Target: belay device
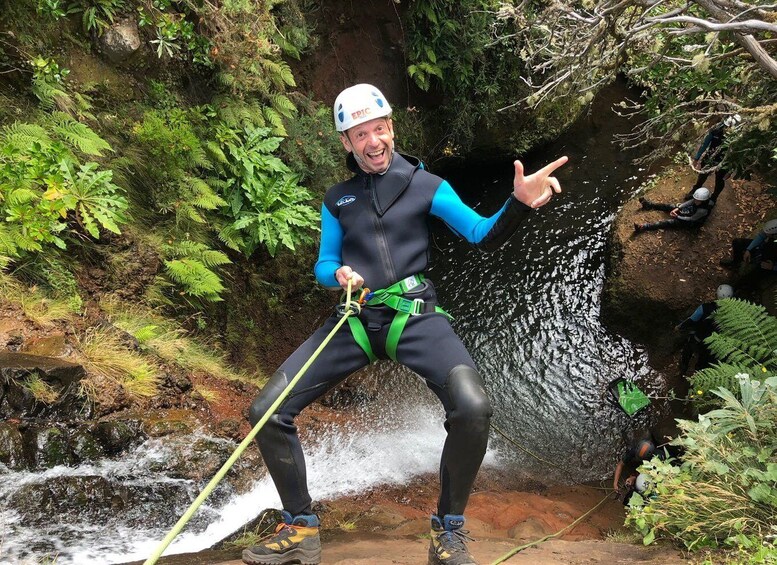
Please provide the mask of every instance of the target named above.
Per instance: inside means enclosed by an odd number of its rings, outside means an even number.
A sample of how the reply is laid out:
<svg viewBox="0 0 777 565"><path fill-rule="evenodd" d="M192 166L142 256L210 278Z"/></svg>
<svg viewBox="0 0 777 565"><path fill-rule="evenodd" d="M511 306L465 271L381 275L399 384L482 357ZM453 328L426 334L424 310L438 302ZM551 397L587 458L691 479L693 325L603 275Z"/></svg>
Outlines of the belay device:
<svg viewBox="0 0 777 565"><path fill-rule="evenodd" d="M608 390L610 394L610 401L617 406L630 417L634 416L639 412L650 404L650 400L648 396L639 389L633 382L619 376L608 385Z"/></svg>

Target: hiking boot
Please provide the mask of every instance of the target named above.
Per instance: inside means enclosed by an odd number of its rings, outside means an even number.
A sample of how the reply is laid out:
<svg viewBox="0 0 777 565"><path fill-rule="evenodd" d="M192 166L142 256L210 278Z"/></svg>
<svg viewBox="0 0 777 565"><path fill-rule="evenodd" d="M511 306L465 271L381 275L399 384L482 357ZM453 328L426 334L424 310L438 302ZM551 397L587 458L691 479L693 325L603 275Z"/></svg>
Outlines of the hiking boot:
<svg viewBox="0 0 777 565"><path fill-rule="evenodd" d="M640 196L638 200L641 205L642 208L645 209L648 207L649 203L646 198Z"/></svg>
<svg viewBox="0 0 777 565"><path fill-rule="evenodd" d="M723 267L732 269L736 267L736 265L733 259L731 258L724 258L719 261L719 265Z"/></svg>
<svg viewBox="0 0 777 565"><path fill-rule="evenodd" d="M461 515L445 515L442 520L436 515L431 516L431 537L428 555L428 565L478 565L467 549L465 542L473 539L466 534L470 532L462 529L465 518Z"/></svg>
<svg viewBox="0 0 777 565"><path fill-rule="evenodd" d="M283 522L278 524L274 534L266 538L257 545L245 549L242 554L242 561L249 565L283 565L287 564L318 565L321 560L321 546L319 534L320 521L316 515L298 515L293 517L290 513L282 510Z"/></svg>
<svg viewBox="0 0 777 565"><path fill-rule="evenodd" d="M640 233L643 229L643 224L638 223L634 223L634 232L636 233Z"/></svg>

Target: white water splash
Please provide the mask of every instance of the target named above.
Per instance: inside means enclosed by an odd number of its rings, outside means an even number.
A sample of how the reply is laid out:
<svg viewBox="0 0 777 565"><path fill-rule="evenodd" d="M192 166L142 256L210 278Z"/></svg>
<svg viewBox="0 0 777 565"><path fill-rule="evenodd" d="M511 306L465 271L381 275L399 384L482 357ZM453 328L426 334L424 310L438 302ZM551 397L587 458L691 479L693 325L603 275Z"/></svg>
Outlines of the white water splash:
<svg viewBox="0 0 777 565"><path fill-rule="evenodd" d="M372 426L351 426L348 431L337 430L318 438L314 445L306 445L306 458L311 495L316 501L362 492L381 485L402 485L421 475L437 472L445 435L439 407L413 406L391 415L392 427L374 422ZM123 563L147 558L168 532L169 528L145 528L84 524L72 524L77 545L63 538L50 540L56 549L58 565ZM187 527L166 551L165 555L198 551L207 548L232 533L257 516L262 509L279 506L280 501L270 478L262 470L262 475L248 493L233 497L220 507L206 507L220 517L200 532ZM169 453L164 439L150 441L120 460L73 468L59 467L40 473L11 473L4 475L0 495L6 495L10 488L17 488L22 484L44 481L46 477L58 476L101 475L116 478L132 473L132 481L176 481L148 471L152 463L163 460ZM30 531L9 512L3 512L0 501L0 532L6 532L5 544L0 545L0 564L18 565L29 541L41 536L41 531ZM496 452L488 451L484 465L495 465ZM56 531L68 531L63 526Z"/></svg>

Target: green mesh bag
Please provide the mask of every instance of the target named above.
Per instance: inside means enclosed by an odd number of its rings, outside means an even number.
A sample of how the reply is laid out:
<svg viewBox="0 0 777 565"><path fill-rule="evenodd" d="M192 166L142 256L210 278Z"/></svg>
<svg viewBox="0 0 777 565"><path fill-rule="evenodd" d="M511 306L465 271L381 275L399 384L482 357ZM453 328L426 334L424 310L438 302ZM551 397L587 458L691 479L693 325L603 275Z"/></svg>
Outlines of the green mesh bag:
<svg viewBox="0 0 777 565"><path fill-rule="evenodd" d="M650 404L650 400L648 396L639 389L633 382L621 377L611 382L608 388L611 394L611 401L628 415L631 417L635 415Z"/></svg>

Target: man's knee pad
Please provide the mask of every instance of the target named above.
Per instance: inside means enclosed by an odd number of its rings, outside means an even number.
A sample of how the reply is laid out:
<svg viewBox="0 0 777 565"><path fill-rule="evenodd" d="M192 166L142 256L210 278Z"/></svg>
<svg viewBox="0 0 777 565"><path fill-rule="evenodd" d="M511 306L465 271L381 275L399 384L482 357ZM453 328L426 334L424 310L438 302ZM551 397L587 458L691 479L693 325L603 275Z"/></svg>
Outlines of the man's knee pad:
<svg viewBox="0 0 777 565"><path fill-rule="evenodd" d="M452 410L448 417L451 422L460 421L466 421L476 426L483 425L488 428L492 411L491 404L484 387L483 379L475 369L466 365L458 365L451 370L446 381L446 388L452 403Z"/></svg>
<svg viewBox="0 0 777 565"><path fill-rule="evenodd" d="M284 371L278 369L270 378L262 390L253 402L249 410L248 419L252 426L256 425L270 408L284 390L288 384L288 379Z"/></svg>

